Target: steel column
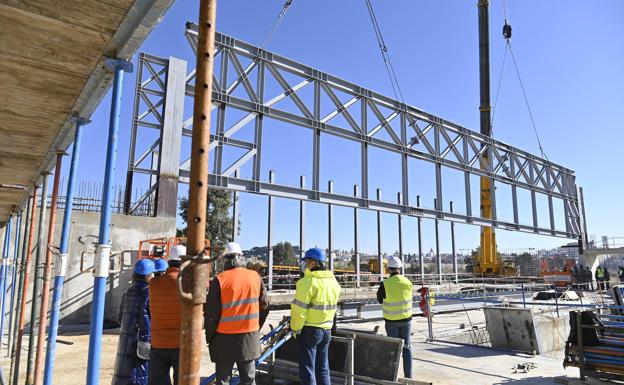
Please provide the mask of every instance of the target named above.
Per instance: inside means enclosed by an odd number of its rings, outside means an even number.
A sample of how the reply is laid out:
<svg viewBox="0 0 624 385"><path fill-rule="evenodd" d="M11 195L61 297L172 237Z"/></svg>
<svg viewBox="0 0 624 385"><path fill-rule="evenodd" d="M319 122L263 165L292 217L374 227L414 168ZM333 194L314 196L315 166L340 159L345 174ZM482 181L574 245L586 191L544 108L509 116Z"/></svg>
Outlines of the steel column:
<svg viewBox="0 0 624 385"><path fill-rule="evenodd" d="M40 268L43 249L45 245L43 233L44 223L45 223L48 189L48 177L49 173L42 173L43 182L41 196L41 201L37 234L37 245L35 257L33 287L31 303L30 323L29 330L29 338L26 377L26 385L32 385L34 382L35 336L37 335L38 326L37 319L40 297L39 299L40 285L42 278L40 272ZM24 297L27 297L25 290Z"/></svg>
<svg viewBox="0 0 624 385"><path fill-rule="evenodd" d="M328 249L329 269L334 272L334 266L333 243L333 209L332 204L328 204ZM333 194L333 181L329 180L328 183L328 192Z"/></svg>
<svg viewBox="0 0 624 385"><path fill-rule="evenodd" d="M238 221L239 213L238 202L239 194L235 189L232 193L232 236L231 238L233 242L237 241L239 229L238 225L239 219ZM239 170L235 170L234 176L238 178Z"/></svg>
<svg viewBox="0 0 624 385"><path fill-rule="evenodd" d="M19 370L21 358L21 350L24 331L25 319L25 313L27 302L29 282L31 266L32 252L34 233L35 219L37 203L37 192L38 186L33 186L33 192L31 200L31 210L29 226L28 244L24 252L26 256L24 268L24 272L22 282L22 286L19 311L19 317L17 341L15 351L15 360L12 368L13 372L12 385L17 385L19 376ZM42 204L42 212L46 209Z"/></svg>
<svg viewBox="0 0 624 385"><path fill-rule="evenodd" d="M443 201L442 178L442 165L436 162L435 167L436 196L436 199L434 199L434 207L436 211L436 218L443 218ZM435 150L438 156L442 155L441 154L440 139L440 130L439 125L436 124L434 127L434 132L435 134L434 139Z"/></svg>
<svg viewBox="0 0 624 385"><path fill-rule="evenodd" d="M66 153L58 151L57 153L50 212L46 248L46 257L44 265L43 277L42 296L39 317L39 322L35 366L35 385L41 385L43 381L44 358L45 359L43 348L44 349L48 310L49 304L49 294L53 260L51 247L54 241L54 234L56 219L57 205L61 171L62 171L62 158Z"/></svg>
<svg viewBox="0 0 624 385"><path fill-rule="evenodd" d="M53 294L45 362L44 380L44 385L51 385L53 381L53 375L57 336L63 288L68 262L69 242L74 195L74 188L76 177L76 171L79 157L82 127L91 121L78 117L74 117L75 127L76 125L66 194L66 200L59 251L55 266L55 274Z"/></svg>
<svg viewBox="0 0 624 385"><path fill-rule="evenodd" d="M268 278L267 289L272 291L273 287L273 268L274 264L273 257L272 237L273 229L273 215L274 197L269 195L268 198L268 204L267 227L267 262ZM269 183L274 183L275 177L275 173L273 170L269 170Z"/></svg>
<svg viewBox="0 0 624 385"><path fill-rule="evenodd" d="M376 211L377 235L377 253L380 282L382 282L384 278L383 260L382 243L381 215L381 211ZM381 189L378 188L376 191L376 195L377 201L381 201Z"/></svg>
<svg viewBox="0 0 624 385"><path fill-rule="evenodd" d="M418 243L418 252L420 271L421 283L424 284L424 266L422 246L422 218L418 216L417 221ZM420 207L420 195L418 195L417 198L417 207Z"/></svg>
<svg viewBox="0 0 624 385"><path fill-rule="evenodd" d="M470 175L469 171L464 171L464 174L465 202L467 221L469 224L472 220L472 205L471 188L471 184ZM464 139L462 148L463 152L464 160L468 160L469 158L468 141Z"/></svg>
<svg viewBox="0 0 624 385"><path fill-rule="evenodd" d="M455 244L455 224L452 220L450 223L451 235L451 242L453 261L454 282L458 284L458 264L456 251ZM453 203L451 200L450 205L450 212L453 213Z"/></svg>
<svg viewBox="0 0 624 385"><path fill-rule="evenodd" d="M368 143L362 143L361 148L361 180L362 186L361 197L367 200L369 196L368 173Z"/></svg>
<svg viewBox="0 0 624 385"><path fill-rule="evenodd" d="M304 242L305 236L305 204L303 200L299 200L299 246L300 250L299 261L301 267L301 262L305 254ZM300 178L300 187L305 188L306 181L305 176L301 175Z"/></svg>
<svg viewBox="0 0 624 385"><path fill-rule="evenodd" d="M398 229L399 253L399 257L402 263L401 272L401 274L405 274L405 265L403 249L403 243L402 226L403 228L402 219L403 219L401 214L400 213L397 215L398 223ZM402 202L402 195L401 193L397 193L397 200L400 205Z"/></svg>
<svg viewBox="0 0 624 385"><path fill-rule="evenodd" d="M435 242L436 252L437 268L439 284L442 284L442 266L440 253L439 234L439 221L436 216L436 219L434 220L435 232ZM438 205L437 199L434 199L434 207Z"/></svg>
<svg viewBox="0 0 624 385"><path fill-rule="evenodd" d="M359 288L361 284L360 269L361 269L360 264L359 241L359 221L358 208L353 208L354 212L354 257L356 281L356 287ZM358 189L358 185L354 185L353 192L354 197L358 197L359 193Z"/></svg>
<svg viewBox="0 0 624 385"><path fill-rule="evenodd" d="M98 243L95 254L94 267L93 299L91 307L90 328L88 358L86 381L87 385L99 385L101 344L105 304L106 282L109 275L111 246L110 241L110 226L112 199L112 187L116 157L122 94L123 71L132 72L132 63L118 59L106 59L107 69L114 71L114 76L106 158L100 222L99 227Z"/></svg>

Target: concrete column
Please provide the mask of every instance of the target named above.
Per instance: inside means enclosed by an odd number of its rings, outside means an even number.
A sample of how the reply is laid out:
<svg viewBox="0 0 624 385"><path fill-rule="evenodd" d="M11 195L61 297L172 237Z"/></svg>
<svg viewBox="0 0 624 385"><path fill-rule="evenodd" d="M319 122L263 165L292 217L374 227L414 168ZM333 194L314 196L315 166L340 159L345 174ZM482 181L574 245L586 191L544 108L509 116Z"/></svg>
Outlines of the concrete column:
<svg viewBox="0 0 624 385"><path fill-rule="evenodd" d="M170 56L167 77L167 83L163 121L163 128L161 136L161 146L157 194L156 215L162 217L175 218L178 201L178 186L180 157L186 83L187 67L186 61Z"/></svg>

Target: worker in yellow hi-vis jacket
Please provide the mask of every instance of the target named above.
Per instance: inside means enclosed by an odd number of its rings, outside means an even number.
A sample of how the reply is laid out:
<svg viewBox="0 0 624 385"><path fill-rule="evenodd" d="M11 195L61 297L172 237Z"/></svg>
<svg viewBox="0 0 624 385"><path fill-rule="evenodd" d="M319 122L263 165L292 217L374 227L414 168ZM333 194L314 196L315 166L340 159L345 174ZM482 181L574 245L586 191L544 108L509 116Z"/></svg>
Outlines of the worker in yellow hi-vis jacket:
<svg viewBox="0 0 624 385"><path fill-rule="evenodd" d="M307 250L304 256L306 267L303 277L297 282L295 298L291 305L291 318L290 325L295 334L297 339L299 359L299 376L303 385L330 385L328 353L332 327L341 289L332 272L326 268L324 252L319 247Z"/></svg>
<svg viewBox="0 0 624 385"><path fill-rule="evenodd" d="M391 255L388 259L388 268L390 276L381 283L377 292L377 301L382 304L383 317L385 321L386 332L389 337L401 338L404 342L402 355L403 359L404 378L412 378L411 326L413 302L413 286L410 280L399 273L403 265L401 259Z"/></svg>

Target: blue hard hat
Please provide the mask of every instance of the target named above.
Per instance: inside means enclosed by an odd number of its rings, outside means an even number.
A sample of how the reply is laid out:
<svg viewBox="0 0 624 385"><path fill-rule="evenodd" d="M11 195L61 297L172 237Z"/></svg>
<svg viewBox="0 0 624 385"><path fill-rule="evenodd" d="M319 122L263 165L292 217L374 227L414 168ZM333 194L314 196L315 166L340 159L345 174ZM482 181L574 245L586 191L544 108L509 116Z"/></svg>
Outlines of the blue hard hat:
<svg viewBox="0 0 624 385"><path fill-rule="evenodd" d="M155 270L155 272L163 272L167 270L168 266L168 265L167 261L161 258L159 258L154 260Z"/></svg>
<svg viewBox="0 0 624 385"><path fill-rule="evenodd" d="M145 258L147 259L142 259L136 262L135 266L134 267L134 273L140 275L148 275L154 272L155 270L155 266L154 262L150 259Z"/></svg>
<svg viewBox="0 0 624 385"><path fill-rule="evenodd" d="M319 248L312 248L310 249L309 249L305 252L304 259L311 259L316 260L320 262L325 262L326 259L323 250Z"/></svg>

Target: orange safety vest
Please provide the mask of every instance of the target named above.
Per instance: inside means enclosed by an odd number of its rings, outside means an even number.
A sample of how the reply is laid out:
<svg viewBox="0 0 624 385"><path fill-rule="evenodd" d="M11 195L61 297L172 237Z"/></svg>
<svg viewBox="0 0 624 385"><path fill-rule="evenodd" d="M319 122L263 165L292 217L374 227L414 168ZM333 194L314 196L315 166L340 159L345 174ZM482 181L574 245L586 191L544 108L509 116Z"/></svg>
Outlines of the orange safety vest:
<svg viewBox="0 0 624 385"><path fill-rule="evenodd" d="M152 346L156 348L178 348L180 340L181 313L181 306L177 288L178 268L169 267L164 275L152 279L149 283L149 304L151 316L151 328Z"/></svg>
<svg viewBox="0 0 624 385"><path fill-rule="evenodd" d="M217 329L217 333L228 334L237 334L253 332L259 330L259 317L260 313L259 304L261 285L260 275L255 271L239 267L224 271L217 276L220 285L221 293L221 317Z"/></svg>

